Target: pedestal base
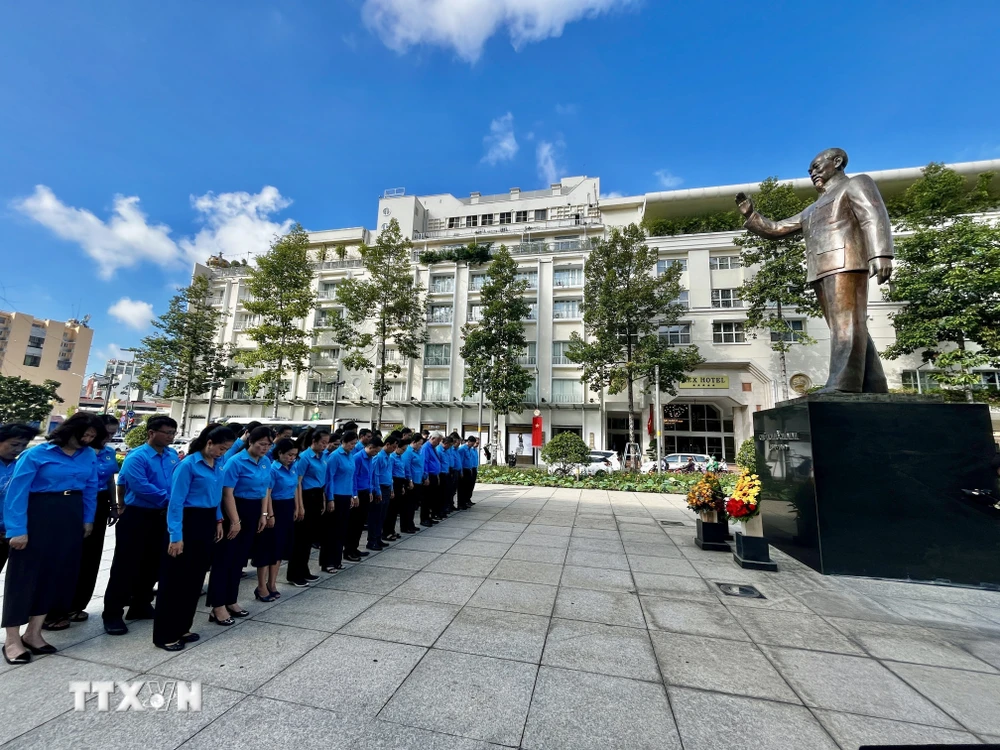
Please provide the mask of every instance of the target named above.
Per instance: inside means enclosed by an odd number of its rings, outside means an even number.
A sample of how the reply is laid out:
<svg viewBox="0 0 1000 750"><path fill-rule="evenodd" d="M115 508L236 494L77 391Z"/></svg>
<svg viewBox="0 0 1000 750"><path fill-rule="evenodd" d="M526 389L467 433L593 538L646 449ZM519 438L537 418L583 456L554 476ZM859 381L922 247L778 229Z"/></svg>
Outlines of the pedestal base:
<svg viewBox="0 0 1000 750"><path fill-rule="evenodd" d="M705 522L700 518L696 520L697 534L695 542L698 547L704 550L730 552L730 547L726 540L728 533L728 524L726 521L718 522Z"/></svg>
<svg viewBox="0 0 1000 750"><path fill-rule="evenodd" d="M764 537L747 536L738 531L735 535L734 560L741 568L773 572L777 572L777 564L769 558L769 546L767 541Z"/></svg>

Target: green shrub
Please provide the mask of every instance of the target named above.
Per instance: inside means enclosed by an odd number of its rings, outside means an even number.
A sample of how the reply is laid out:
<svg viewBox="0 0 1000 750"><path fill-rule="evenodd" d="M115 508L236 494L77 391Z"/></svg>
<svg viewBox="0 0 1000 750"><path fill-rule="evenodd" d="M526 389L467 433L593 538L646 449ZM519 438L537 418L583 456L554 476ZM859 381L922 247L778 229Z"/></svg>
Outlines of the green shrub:
<svg viewBox="0 0 1000 750"><path fill-rule="evenodd" d="M141 446L147 439L147 418L132 427L124 436L124 442L129 449L133 449Z"/></svg>
<svg viewBox="0 0 1000 750"><path fill-rule="evenodd" d="M756 450L754 438L747 438L741 445L737 453L735 460L736 464L741 468L750 471L755 471L756 467Z"/></svg>
<svg viewBox="0 0 1000 750"><path fill-rule="evenodd" d="M545 444L541 451L541 457L544 462L560 471L565 472L574 466L589 463L590 450L586 443L577 435L572 432L564 432L557 435Z"/></svg>
<svg viewBox="0 0 1000 750"><path fill-rule="evenodd" d="M551 476L545 469L531 468L511 468L504 466L480 466L477 476L480 482L508 485L572 488L577 489L600 489L618 491L666 493L686 495L690 488L703 477L701 473L680 473L666 472L659 474L641 474L617 472L598 477ZM725 493L729 494L737 479L736 474L722 474L718 476Z"/></svg>

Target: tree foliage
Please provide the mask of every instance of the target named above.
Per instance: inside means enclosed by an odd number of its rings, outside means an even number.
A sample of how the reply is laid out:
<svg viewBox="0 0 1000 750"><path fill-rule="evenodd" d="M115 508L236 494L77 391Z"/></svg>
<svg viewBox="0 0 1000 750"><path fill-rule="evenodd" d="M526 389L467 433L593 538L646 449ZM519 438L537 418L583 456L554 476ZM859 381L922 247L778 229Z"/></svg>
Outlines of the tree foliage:
<svg viewBox="0 0 1000 750"><path fill-rule="evenodd" d="M484 398L492 407L494 424L493 432L496 443L497 416L520 408L533 381L532 375L519 363L527 345L523 322L530 313L530 305L523 296L528 282L517 277L518 267L513 257L505 246L501 245L492 257L480 295L483 312L480 321L464 325L462 329L463 343L460 353L465 363L464 396L471 396L482 390Z"/></svg>
<svg viewBox="0 0 1000 750"><path fill-rule="evenodd" d="M590 450L586 443L574 432L562 432L551 439L541 449L542 460L548 465L554 467L558 470L565 471L571 467L581 465L589 462Z"/></svg>
<svg viewBox="0 0 1000 750"><path fill-rule="evenodd" d="M754 438L748 438L740 445L735 458L735 462L738 467L747 471L756 471L756 444Z"/></svg>
<svg viewBox="0 0 1000 750"><path fill-rule="evenodd" d="M373 373L373 398L377 404L376 426L381 422L384 400L390 389L387 379L402 374L402 368L396 359L387 358L387 344L392 343L403 360L419 358L421 345L427 340L423 293L425 288L414 278L410 264L412 243L402 236L398 222L394 218L378 236L374 246L361 245L360 254L367 276L348 278L337 286L336 297L346 314L329 322L346 355L341 359L347 368Z"/></svg>
<svg viewBox="0 0 1000 750"><path fill-rule="evenodd" d="M265 387L267 397L273 400L272 416L277 417L278 403L285 390L285 374L290 371L299 372L306 366L311 350L301 323L313 310L316 295L312 288L313 268L308 255L309 237L301 225L297 224L286 235L274 238L268 252L258 257L249 272L247 287L251 297L243 303L247 312L258 317L259 323L245 332L258 345L252 349L240 351L234 359L242 365L264 370L248 380L248 389L255 394Z"/></svg>
<svg viewBox="0 0 1000 750"><path fill-rule="evenodd" d="M130 449L138 448L148 440L147 428L148 416L139 423L133 426L129 431L125 433L124 438L125 445Z"/></svg>
<svg viewBox="0 0 1000 750"><path fill-rule="evenodd" d="M420 263L429 266L435 263L444 262L465 262L470 265L481 265L490 262L492 251L492 243L478 243L474 241L463 247L451 248L434 251L428 250L422 251L419 255Z"/></svg>
<svg viewBox="0 0 1000 750"><path fill-rule="evenodd" d="M182 431L186 428L190 398L208 390L213 379L229 377L233 371L227 364L231 353L226 345L218 344L217 336L225 314L212 305L210 282L206 276L195 276L190 285L171 298L167 311L152 322L156 332L142 339L136 359L141 365L138 379L141 386L149 392L161 379L166 381L165 398L183 398L181 422Z"/></svg>
<svg viewBox="0 0 1000 750"><path fill-rule="evenodd" d="M654 382L655 367L659 367L661 390L675 395L675 384L702 361L696 346L674 347L658 335L659 326L674 325L685 309L678 301L680 294L679 267L673 265L660 275L656 275L657 253L645 244L645 236L639 226L632 224L622 229L613 227L608 238L596 243L586 262L583 315L586 339L573 332L567 355L570 360L582 366L582 381L598 392L607 386L609 394L628 392L629 442L635 443L635 384L642 383L642 392L647 392Z"/></svg>
<svg viewBox="0 0 1000 750"><path fill-rule="evenodd" d="M695 216L686 216L658 219L644 218L642 225L650 236L665 236L706 233L738 230L742 228L744 219L738 210L712 212Z"/></svg>
<svg viewBox="0 0 1000 750"><path fill-rule="evenodd" d="M0 376L0 424L13 422L26 423L40 423L51 413L54 403L64 403L63 399L56 394L61 384L53 380L46 380L40 385L19 376Z"/></svg>
<svg viewBox="0 0 1000 750"><path fill-rule="evenodd" d="M902 215L897 225L906 233L895 242L897 265L886 299L906 304L891 316L897 339L883 354L891 360L920 350L923 359L936 367L935 380L943 386L962 389L970 402L981 377L972 369L985 366L1000 367L1000 222L967 215L996 205L990 192L992 174L979 175L971 191L962 176L940 164L932 163L896 204Z"/></svg>

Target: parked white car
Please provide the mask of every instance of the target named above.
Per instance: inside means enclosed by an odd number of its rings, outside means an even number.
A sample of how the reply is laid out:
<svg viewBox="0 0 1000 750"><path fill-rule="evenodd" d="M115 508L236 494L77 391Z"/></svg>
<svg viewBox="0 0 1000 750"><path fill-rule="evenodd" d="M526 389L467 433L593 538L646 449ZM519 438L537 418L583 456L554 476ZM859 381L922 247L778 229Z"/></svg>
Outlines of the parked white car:
<svg viewBox="0 0 1000 750"><path fill-rule="evenodd" d="M573 466L567 469L555 466L549 466L548 470L549 474L578 474L582 476L602 476L609 473L622 471L621 459L615 451L592 450L589 455L589 463L582 464Z"/></svg>
<svg viewBox="0 0 1000 750"><path fill-rule="evenodd" d="M693 458L697 472L704 472L710 457L704 454L684 453L675 453L662 457L662 467L664 471L677 471L686 468ZM656 469L656 464L655 460L647 460L641 465L641 473L655 473Z"/></svg>
<svg viewBox="0 0 1000 750"><path fill-rule="evenodd" d="M192 440L192 438L183 437L175 439L171 444L172 448L177 451L179 458L183 459L186 454L188 446Z"/></svg>

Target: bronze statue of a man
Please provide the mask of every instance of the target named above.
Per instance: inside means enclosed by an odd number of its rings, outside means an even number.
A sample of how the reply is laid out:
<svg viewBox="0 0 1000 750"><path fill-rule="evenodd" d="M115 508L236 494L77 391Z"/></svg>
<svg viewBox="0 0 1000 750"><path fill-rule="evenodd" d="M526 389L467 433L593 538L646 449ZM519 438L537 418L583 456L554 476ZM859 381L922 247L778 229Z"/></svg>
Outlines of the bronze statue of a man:
<svg viewBox="0 0 1000 750"><path fill-rule="evenodd" d="M819 153L810 164L809 175L820 197L799 214L781 221L772 221L755 212L751 199L741 192L736 198L740 212L746 217L745 229L761 237L773 240L802 231L805 240L807 264L807 281L813 286L831 332L831 355L828 381L820 393L886 393L888 389L878 353L867 329L868 278L875 275L879 284L887 283L892 271L893 245L891 224L883 199L874 181L867 175L848 176L844 173L849 158L843 149L832 148Z"/></svg>

